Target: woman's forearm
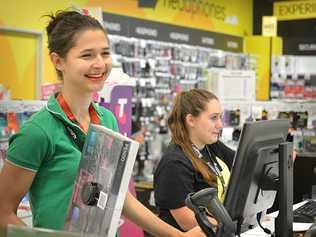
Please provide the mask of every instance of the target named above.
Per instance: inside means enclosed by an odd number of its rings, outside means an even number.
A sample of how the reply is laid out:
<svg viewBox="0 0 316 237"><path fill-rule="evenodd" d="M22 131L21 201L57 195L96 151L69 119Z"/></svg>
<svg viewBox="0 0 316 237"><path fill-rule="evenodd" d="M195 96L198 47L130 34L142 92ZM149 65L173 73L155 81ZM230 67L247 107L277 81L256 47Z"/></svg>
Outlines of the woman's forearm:
<svg viewBox="0 0 316 237"><path fill-rule="evenodd" d="M132 221L139 226L149 233L154 236L161 237L169 237L184 236L184 233L169 225L161 220L129 193L128 193L126 197L123 209L123 214Z"/></svg>

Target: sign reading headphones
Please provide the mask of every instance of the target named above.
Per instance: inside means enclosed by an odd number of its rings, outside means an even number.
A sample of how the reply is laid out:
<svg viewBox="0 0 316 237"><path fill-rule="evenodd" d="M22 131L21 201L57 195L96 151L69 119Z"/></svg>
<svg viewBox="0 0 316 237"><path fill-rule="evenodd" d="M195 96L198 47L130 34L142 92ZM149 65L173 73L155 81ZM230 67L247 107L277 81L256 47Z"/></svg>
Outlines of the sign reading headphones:
<svg viewBox="0 0 316 237"><path fill-rule="evenodd" d="M292 20L299 19L316 18L316 1L314 0L306 0L304 1L286 1L278 2L274 3L274 7L273 12L274 10L274 16L275 16L280 20Z"/></svg>
<svg viewBox="0 0 316 237"><path fill-rule="evenodd" d="M226 10L225 6L219 4L213 3L208 0L201 0L197 1L187 0L164 0L163 3L163 7L171 9L176 11L185 12L192 15L190 16L193 16L198 15L217 19L218 20L224 21L226 17Z"/></svg>

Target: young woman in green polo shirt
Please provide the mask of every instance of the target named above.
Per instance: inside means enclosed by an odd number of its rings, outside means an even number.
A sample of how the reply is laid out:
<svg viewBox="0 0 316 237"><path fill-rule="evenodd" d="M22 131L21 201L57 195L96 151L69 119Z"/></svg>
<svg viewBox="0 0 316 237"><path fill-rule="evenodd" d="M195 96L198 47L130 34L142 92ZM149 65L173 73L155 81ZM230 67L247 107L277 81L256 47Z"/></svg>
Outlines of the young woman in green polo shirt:
<svg viewBox="0 0 316 237"><path fill-rule="evenodd" d="M0 176L0 227L4 227L8 224L25 225L16 215L18 205L24 195L29 191L33 217L33 226L55 229L63 229L67 208L71 197L73 186L76 176L81 154L78 144L83 144L90 123L97 123L117 131L118 127L116 120L111 112L93 103L91 98L93 92L101 90L111 70L112 62L107 34L98 21L91 17L72 11L62 11L50 17L50 21L46 29L48 36L48 46L50 57L59 77L63 83L63 87L60 93L51 97L48 102L46 107L30 118L23 126L18 133L10 138L7 158ZM198 228L186 233L181 232L160 220L132 196L128 192L123 209L123 214L154 236L204 236ZM76 141L69 136L69 127Z"/></svg>

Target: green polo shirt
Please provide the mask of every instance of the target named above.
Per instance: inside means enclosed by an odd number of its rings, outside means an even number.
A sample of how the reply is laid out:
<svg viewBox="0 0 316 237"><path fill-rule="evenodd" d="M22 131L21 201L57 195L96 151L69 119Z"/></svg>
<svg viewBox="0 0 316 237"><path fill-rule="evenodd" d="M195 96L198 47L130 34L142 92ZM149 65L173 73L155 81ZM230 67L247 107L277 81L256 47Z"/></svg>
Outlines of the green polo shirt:
<svg viewBox="0 0 316 237"><path fill-rule="evenodd" d="M54 95L49 100L46 107L31 117L21 128L19 132L10 138L7 156L7 160L15 165L35 172L36 174L29 191L30 196L30 200L33 216L33 226L38 227L54 229L63 229L69 203L73 189L81 156L81 152L76 144L69 134L64 125L65 123L73 130L80 142L84 143L86 136L79 126L70 121L65 114L56 100ZM118 127L117 122L113 114L108 110L95 104L93 104L102 125L115 131L118 131Z"/></svg>

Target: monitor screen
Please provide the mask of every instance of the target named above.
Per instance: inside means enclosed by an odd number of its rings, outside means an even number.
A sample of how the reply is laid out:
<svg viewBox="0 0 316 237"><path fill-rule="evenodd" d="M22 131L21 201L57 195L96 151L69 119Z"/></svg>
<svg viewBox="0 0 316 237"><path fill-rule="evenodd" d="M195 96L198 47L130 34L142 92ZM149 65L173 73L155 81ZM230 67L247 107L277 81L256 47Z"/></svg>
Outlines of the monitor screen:
<svg viewBox="0 0 316 237"><path fill-rule="evenodd" d="M266 121L246 122L243 127L231 174L229 185L225 196L224 205L228 212L231 216L233 221L243 225L242 232L247 226L256 224L256 214L269 208L273 205L276 194L275 190L265 191L261 189L262 176L279 177L279 154L278 150L279 144L285 142L290 124L288 120L264 120Z"/></svg>

